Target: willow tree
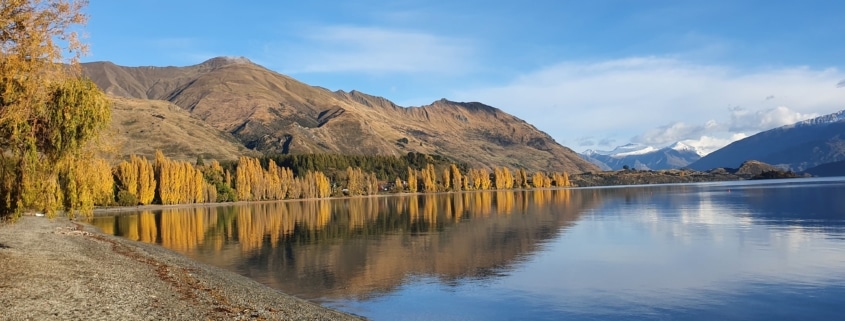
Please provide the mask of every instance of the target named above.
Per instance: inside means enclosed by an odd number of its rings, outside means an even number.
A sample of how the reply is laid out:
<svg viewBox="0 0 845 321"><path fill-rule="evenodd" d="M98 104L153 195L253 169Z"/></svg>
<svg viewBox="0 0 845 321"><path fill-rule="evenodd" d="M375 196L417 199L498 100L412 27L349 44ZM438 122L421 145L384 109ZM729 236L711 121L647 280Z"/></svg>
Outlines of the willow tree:
<svg viewBox="0 0 845 321"><path fill-rule="evenodd" d="M110 104L103 93L90 81L78 78L78 62L85 49L73 28L84 23L87 18L82 12L88 1L58 0L3 0L0 9L0 194L0 215L6 215L28 209L43 210L51 214L64 204L65 209L73 213L76 202L65 202L60 199L65 182L78 182L71 170L73 159L78 159L80 149L110 121ZM59 175L63 168L65 177L60 180Z"/></svg>

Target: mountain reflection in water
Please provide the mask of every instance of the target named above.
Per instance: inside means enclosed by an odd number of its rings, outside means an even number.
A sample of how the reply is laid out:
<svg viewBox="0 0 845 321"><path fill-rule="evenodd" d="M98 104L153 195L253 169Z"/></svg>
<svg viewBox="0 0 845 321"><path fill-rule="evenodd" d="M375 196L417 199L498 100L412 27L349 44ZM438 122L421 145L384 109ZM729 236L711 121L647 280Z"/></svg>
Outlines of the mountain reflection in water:
<svg viewBox="0 0 845 321"><path fill-rule="evenodd" d="M519 262L574 223L585 209L595 207L609 191L601 189L576 191L575 190L494 191L301 201L251 203L227 206L165 209L92 219L92 224L108 233L143 242L154 243L185 254L199 261L238 272L267 285L306 299L365 298L392 291L410 277L436 277L448 284L460 278L486 278L508 273L509 267ZM642 191L627 191L621 194L616 191L613 196L636 197Z"/></svg>

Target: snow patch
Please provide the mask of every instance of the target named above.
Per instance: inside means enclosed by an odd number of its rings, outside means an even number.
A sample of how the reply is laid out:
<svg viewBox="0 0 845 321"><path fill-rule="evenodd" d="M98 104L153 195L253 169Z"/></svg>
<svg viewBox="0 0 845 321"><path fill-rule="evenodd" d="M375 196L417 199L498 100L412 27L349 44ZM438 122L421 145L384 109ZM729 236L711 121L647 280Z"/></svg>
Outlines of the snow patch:
<svg viewBox="0 0 845 321"><path fill-rule="evenodd" d="M791 126L786 126L784 127L801 126L807 126L827 124L845 121L845 110L843 110L838 112L802 121L795 124Z"/></svg>
<svg viewBox="0 0 845 321"><path fill-rule="evenodd" d="M612 157L619 158L627 156L638 155L642 155L657 151L658 149L655 148L651 146L648 146L644 148L639 150L638 150L627 152L618 153L611 155Z"/></svg>

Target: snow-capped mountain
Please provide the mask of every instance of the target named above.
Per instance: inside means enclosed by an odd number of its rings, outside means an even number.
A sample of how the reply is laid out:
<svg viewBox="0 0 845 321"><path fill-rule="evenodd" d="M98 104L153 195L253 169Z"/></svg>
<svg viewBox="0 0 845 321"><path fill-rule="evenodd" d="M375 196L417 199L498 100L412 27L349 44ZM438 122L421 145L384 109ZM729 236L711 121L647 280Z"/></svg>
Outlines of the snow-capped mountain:
<svg viewBox="0 0 845 321"><path fill-rule="evenodd" d="M723 167L735 168L747 160L756 160L794 171L801 171L827 163L845 160L845 110L769 130L734 142L702 158L689 166L694 169L701 170Z"/></svg>
<svg viewBox="0 0 845 321"><path fill-rule="evenodd" d="M678 141L677 143L661 148L638 144L627 144L616 148L611 151L603 151L587 150L580 154L583 158L595 164L604 170L617 170L622 169L626 166L636 169L645 170L653 170L681 168L701 158L700 152L693 147Z"/></svg>

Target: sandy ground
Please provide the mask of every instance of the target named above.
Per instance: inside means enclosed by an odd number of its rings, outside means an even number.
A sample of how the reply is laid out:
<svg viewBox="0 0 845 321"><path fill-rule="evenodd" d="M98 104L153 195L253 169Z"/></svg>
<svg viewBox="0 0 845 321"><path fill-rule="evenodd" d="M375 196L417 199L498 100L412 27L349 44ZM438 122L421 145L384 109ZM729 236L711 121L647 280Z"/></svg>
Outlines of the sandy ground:
<svg viewBox="0 0 845 321"><path fill-rule="evenodd" d="M0 223L0 320L359 320L359 318L333 310L290 296L234 273L195 262L179 254L157 246L123 239L97 232L95 228L63 218L49 219L43 217L25 216L15 223Z"/></svg>

